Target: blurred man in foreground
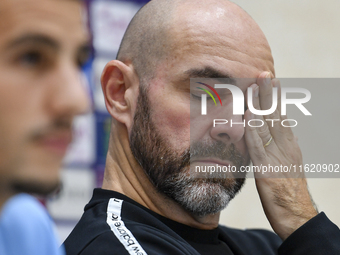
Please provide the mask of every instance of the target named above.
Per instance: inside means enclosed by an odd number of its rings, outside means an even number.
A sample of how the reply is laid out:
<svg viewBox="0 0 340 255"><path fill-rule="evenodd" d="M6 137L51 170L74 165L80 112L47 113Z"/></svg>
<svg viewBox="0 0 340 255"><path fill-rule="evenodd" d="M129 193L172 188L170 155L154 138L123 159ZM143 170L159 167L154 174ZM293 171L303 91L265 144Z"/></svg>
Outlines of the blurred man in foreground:
<svg viewBox="0 0 340 255"><path fill-rule="evenodd" d="M231 119L238 124L255 118L249 109L242 115L233 115L231 92L220 93L223 107L215 107L211 100L207 103L210 107L207 116L200 115L201 93L197 86L191 87L190 78L207 78L218 84L219 78L227 78L245 94L248 88L253 88L251 96L255 109L270 109L272 90L280 91L280 83L274 79L275 73L270 47L261 30L251 17L235 4L225 0L153 0L143 7L131 22L125 34L116 60L110 61L104 69L101 80L107 108L113 119L110 140L102 189L96 189L80 221L64 243L68 255L103 254L170 254L214 254L262 255L267 254L340 254L340 230L322 213L318 214L311 199L303 173L287 173L267 174L260 178L255 175L258 192L267 218L277 235L265 230L242 230L232 229L219 225L220 211L225 208L242 186L244 178L224 178L215 174L213 178L193 172L191 166L204 165L235 166L239 169L252 161L255 166L265 165L284 166L302 164L301 152L291 129L278 125L258 128L247 125L220 125L213 128L212 119ZM285 118L278 109L267 118L281 120Z"/></svg>
<svg viewBox="0 0 340 255"><path fill-rule="evenodd" d="M89 53L88 40L81 2L70 0L1 0L0 5L1 20L0 25L0 210L0 254L4 255L11 254L59 254L57 241L49 217L42 206L33 197L20 193L24 192L45 195L49 194L59 186L59 174L63 157L72 139L72 121L75 115L85 113L89 108L88 96L85 86L81 83L80 70L83 64L87 61Z"/></svg>

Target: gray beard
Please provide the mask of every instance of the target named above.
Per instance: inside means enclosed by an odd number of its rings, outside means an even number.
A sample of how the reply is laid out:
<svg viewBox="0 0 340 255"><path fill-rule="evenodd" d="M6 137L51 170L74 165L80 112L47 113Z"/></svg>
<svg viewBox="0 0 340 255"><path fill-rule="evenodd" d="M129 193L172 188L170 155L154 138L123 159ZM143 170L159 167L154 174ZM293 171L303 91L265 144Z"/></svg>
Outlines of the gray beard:
<svg viewBox="0 0 340 255"><path fill-rule="evenodd" d="M177 177L175 181L169 180L165 180L164 186L173 187L172 192L168 195L171 197L179 204L185 209L190 212L194 215L198 217L203 217L208 215L215 214L219 212L225 208L234 197L239 189L240 189L243 183L238 183L230 184L231 188L226 188L219 183L217 183L208 179L197 179L197 178L188 176L184 173L180 173Z"/></svg>
<svg viewBox="0 0 340 255"><path fill-rule="evenodd" d="M233 144L228 146L220 141L208 144L205 142L199 142L194 144L188 149L183 152L178 152L172 149L167 142L158 132L151 118L149 103L145 86L141 84L134 121L130 137L130 147L133 154L159 193L163 194L172 199L189 212L198 217L202 217L217 213L224 209L239 191L244 183L245 178L232 178L225 176L216 176L216 178L204 178L193 175L190 171L190 160L198 156L202 158L212 156L223 159L228 159L237 167L248 164L242 156L235 148Z"/></svg>

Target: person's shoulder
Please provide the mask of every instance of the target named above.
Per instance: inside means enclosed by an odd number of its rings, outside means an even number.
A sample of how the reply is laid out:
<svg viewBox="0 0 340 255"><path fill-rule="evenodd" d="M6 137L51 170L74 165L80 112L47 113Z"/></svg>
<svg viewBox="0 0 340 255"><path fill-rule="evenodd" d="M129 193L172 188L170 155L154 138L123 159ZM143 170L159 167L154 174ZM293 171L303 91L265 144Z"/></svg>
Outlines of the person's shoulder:
<svg viewBox="0 0 340 255"><path fill-rule="evenodd" d="M263 229L246 229L242 230L240 229L230 228L223 226L219 226L222 231L227 237L231 239L233 243L237 244L243 251L248 252L255 254L277 254L277 251L282 242L281 238L271 231Z"/></svg>
<svg viewBox="0 0 340 255"><path fill-rule="evenodd" d="M167 254L170 255L174 254L185 255L197 255L198 253L188 244L180 238L175 238L168 233L148 225L135 223L124 223L123 221L119 221L112 229L103 232L97 236L89 243L84 248L79 254L84 255L96 254L107 255L117 254L122 255L129 255L133 254L142 255L146 254L151 255Z"/></svg>
<svg viewBox="0 0 340 255"><path fill-rule="evenodd" d="M29 195L25 194L19 194L9 200L6 204L3 210L1 217L1 224L11 227L14 230L20 230L20 232L27 230L35 230L34 232L47 228L48 230L51 226L51 220L45 208L33 197Z"/></svg>
<svg viewBox="0 0 340 255"><path fill-rule="evenodd" d="M81 219L64 243L67 254L71 255L102 254L100 255L111 254L117 254L121 255L128 254L170 254L199 254L193 248L158 218L156 217L154 213L138 204L130 199L119 194L111 192L109 198L104 199L105 192L101 191L101 197L91 201L85 208L85 211Z"/></svg>
<svg viewBox="0 0 340 255"><path fill-rule="evenodd" d="M31 212L36 213L40 211L44 208L37 199L30 195L23 193L21 193L9 199L6 203L4 207L4 211L8 211L12 213L21 212L25 212L29 213Z"/></svg>
<svg viewBox="0 0 340 255"><path fill-rule="evenodd" d="M60 250L53 223L45 208L32 196L25 194L19 194L9 200L5 205L1 213L0 224L0 242L3 243L10 254L44 254L47 250L49 254L62 254Z"/></svg>

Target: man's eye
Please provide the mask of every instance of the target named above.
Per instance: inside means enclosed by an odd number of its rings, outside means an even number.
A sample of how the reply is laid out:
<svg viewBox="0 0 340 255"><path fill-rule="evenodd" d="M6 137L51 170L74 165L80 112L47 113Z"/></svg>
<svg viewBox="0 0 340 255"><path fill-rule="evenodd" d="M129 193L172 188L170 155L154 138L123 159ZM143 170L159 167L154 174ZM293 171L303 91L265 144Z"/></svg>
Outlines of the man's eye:
<svg viewBox="0 0 340 255"><path fill-rule="evenodd" d="M201 96L197 96L197 95L190 93L192 94L190 94L193 99L200 100L201 98Z"/></svg>
<svg viewBox="0 0 340 255"><path fill-rule="evenodd" d="M89 47L84 47L79 53L77 59L77 64L79 68L83 68L85 64L87 64L91 57L91 51Z"/></svg>
<svg viewBox="0 0 340 255"><path fill-rule="evenodd" d="M31 51L24 54L19 57L20 64L27 66L34 66L39 65L42 61L42 57L41 53L35 51Z"/></svg>

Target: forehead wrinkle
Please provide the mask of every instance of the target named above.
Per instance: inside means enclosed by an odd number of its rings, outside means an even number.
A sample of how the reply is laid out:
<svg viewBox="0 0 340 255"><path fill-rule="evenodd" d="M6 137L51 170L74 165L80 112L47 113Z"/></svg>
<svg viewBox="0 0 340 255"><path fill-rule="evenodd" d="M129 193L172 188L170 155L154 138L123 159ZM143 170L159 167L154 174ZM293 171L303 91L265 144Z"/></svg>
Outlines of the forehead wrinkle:
<svg viewBox="0 0 340 255"><path fill-rule="evenodd" d="M173 45L172 50L174 56L182 56L184 59L188 57L200 55L208 58L226 60L236 62L243 64L250 64L255 67L260 67L260 63L264 61L269 69L273 69L273 62L270 49L264 45L260 44L254 45L247 45L240 47L242 48L236 46L241 43L236 40L225 35L215 39L213 37L202 33L187 29L186 32L181 32L177 34L182 39L173 40L175 45Z"/></svg>
<svg viewBox="0 0 340 255"><path fill-rule="evenodd" d="M266 66L270 66L270 69L273 70L273 60L269 45L262 31L255 22L246 12L236 5L227 1L214 1L216 5L200 1L193 5L194 1L186 0L182 5L178 5L174 14L176 17L173 21L170 31L172 39L172 45L171 49L174 54L178 56L183 56L183 51L189 55L208 53L213 56L220 56L224 53L226 60L229 57L228 50L237 52L237 56L248 58L248 63L254 64L259 60L266 62ZM202 18L202 13L205 14L205 19ZM219 18L214 17L218 14ZM223 14L220 10L224 10Z"/></svg>
<svg viewBox="0 0 340 255"><path fill-rule="evenodd" d="M222 34L221 36L217 37L212 34L203 35L203 33L196 33L192 31L187 30L187 32L178 33L178 37L182 37L174 40L175 44L173 48L174 52L179 51L183 51L189 54L192 52L204 54L207 52L219 54L217 53L229 53L226 51L231 50L237 52L240 54L249 56L250 57L258 59L265 59L271 56L270 51L265 45L261 44L247 44L247 42L243 42L231 37ZM201 47L194 47L199 46Z"/></svg>

